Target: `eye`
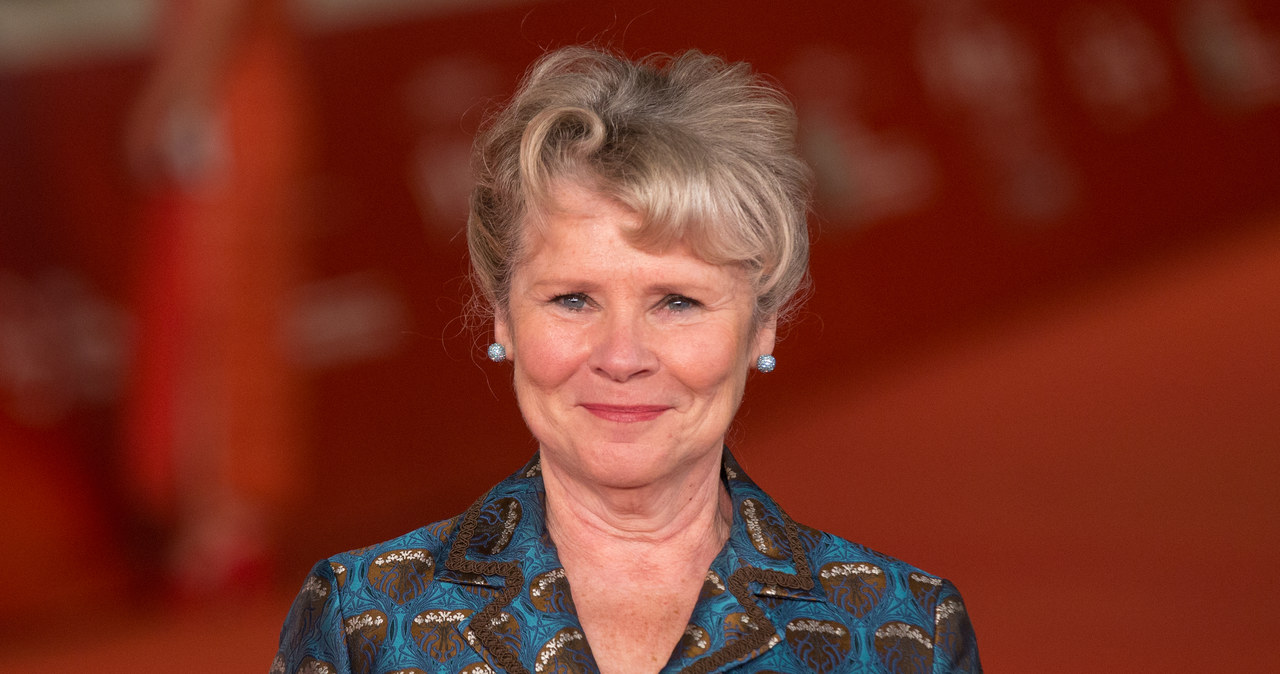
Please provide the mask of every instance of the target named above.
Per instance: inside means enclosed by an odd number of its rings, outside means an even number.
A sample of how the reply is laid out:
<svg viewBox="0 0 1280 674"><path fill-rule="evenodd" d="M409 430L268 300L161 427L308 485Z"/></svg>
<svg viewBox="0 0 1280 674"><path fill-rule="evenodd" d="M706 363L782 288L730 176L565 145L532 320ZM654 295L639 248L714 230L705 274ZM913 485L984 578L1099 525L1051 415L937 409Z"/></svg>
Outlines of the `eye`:
<svg viewBox="0 0 1280 674"><path fill-rule="evenodd" d="M550 302L571 311L580 311L588 307L588 298L583 293L571 293L554 297Z"/></svg>
<svg viewBox="0 0 1280 674"><path fill-rule="evenodd" d="M676 294L670 294L663 298L662 305L667 309L674 312L684 312L697 308L702 305L697 301L685 296Z"/></svg>

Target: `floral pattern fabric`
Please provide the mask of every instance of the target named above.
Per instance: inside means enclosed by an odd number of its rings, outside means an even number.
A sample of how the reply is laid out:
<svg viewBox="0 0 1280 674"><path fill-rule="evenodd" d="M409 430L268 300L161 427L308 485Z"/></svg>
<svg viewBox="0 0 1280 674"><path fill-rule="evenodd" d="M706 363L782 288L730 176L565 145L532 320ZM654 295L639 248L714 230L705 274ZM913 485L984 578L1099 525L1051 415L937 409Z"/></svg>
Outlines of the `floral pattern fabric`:
<svg viewBox="0 0 1280 674"><path fill-rule="evenodd" d="M382 544L334 556L314 566L286 619L271 674L550 673L574 674L598 671L574 609L571 589L545 526L540 465L536 458L493 489L459 517L438 522ZM690 622L663 672L930 674L981 672L975 637L961 597L949 582L859 545L794 522L748 478L726 450L722 474L735 510L731 535L709 569Z"/></svg>

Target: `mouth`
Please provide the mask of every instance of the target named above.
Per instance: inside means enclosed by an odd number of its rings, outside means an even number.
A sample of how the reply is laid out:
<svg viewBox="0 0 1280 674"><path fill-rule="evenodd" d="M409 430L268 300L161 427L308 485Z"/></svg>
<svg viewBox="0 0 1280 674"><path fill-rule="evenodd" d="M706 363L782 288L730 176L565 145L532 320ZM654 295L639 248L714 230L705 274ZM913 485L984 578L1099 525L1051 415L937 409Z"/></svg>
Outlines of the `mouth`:
<svg viewBox="0 0 1280 674"><path fill-rule="evenodd" d="M622 423L632 423L653 420L669 409L669 406L646 405L622 406L616 405L594 404L589 403L580 405L596 417L610 421Z"/></svg>

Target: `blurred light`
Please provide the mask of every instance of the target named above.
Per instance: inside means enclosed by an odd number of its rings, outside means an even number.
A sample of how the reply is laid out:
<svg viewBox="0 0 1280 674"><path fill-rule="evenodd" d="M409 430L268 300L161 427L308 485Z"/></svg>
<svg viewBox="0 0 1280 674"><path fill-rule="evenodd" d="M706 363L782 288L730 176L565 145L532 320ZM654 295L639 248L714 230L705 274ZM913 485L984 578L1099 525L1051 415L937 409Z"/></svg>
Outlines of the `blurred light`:
<svg viewBox="0 0 1280 674"><path fill-rule="evenodd" d="M153 0L0 0L0 70L17 70L27 67L110 54L141 52L149 45L158 4Z"/></svg>

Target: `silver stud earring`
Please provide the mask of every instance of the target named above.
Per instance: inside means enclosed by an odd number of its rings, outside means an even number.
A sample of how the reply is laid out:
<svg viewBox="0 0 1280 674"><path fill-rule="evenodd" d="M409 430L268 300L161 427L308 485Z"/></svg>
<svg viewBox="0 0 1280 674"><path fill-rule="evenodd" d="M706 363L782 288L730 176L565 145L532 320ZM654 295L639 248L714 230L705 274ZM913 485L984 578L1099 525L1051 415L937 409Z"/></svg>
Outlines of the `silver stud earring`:
<svg viewBox="0 0 1280 674"><path fill-rule="evenodd" d="M500 363L506 360L507 356L505 347L501 344L496 342L489 345L487 349L487 357L492 361L496 363Z"/></svg>
<svg viewBox="0 0 1280 674"><path fill-rule="evenodd" d="M768 373L773 371L776 367L776 358L769 354L764 354L757 357L756 368L760 373Z"/></svg>

